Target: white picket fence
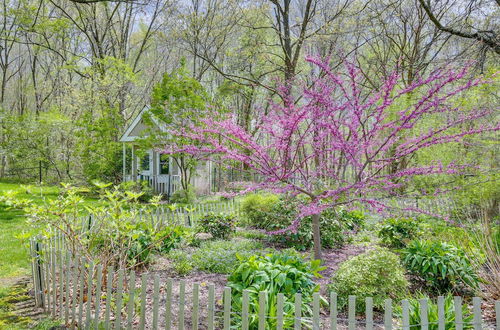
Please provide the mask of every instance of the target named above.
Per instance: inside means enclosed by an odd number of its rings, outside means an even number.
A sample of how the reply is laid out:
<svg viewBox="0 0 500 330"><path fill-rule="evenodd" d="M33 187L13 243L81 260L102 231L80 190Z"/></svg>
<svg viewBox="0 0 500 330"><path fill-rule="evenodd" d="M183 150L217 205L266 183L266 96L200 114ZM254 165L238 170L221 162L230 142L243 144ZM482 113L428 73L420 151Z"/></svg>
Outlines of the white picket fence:
<svg viewBox="0 0 500 330"><path fill-rule="evenodd" d="M202 283L189 283L185 281L166 278L159 272L138 274L132 270L104 268L100 264L96 265L80 256L74 256L69 253L62 236L58 235L42 242L35 239L31 239L32 272L36 305L52 316L60 319L72 329L222 329L226 330L235 329L234 322L235 312L231 310L232 302L231 288ZM258 330L270 329L266 324L272 317L277 325L275 329L284 329L284 325L287 321L293 323L293 329L382 329L408 329L415 326L426 329L437 324L429 322L427 311L428 300L421 300L421 319L419 325L409 323L409 303L406 299L401 302L402 316L399 320L392 311L396 307L390 299L386 300L382 318L373 311L373 299L366 298L366 311L363 318L355 312L356 296L350 296L347 311L340 311L337 307L337 297L336 293L330 293L328 307L321 306L319 293L314 294L311 308L312 316L301 315L302 297L299 292L294 296L295 314L287 319L283 311L285 300L284 294L277 295L276 316L266 315L266 292L259 292ZM500 300L495 303L496 324L486 324L483 319L481 307L482 301L477 297L473 298L473 323L464 323L461 307L462 301L461 297L455 297L455 329L471 328L477 329L500 329ZM242 300L242 311L239 315L241 329L249 329L249 295L246 291ZM445 329L444 298L438 297L439 322L437 322L438 329Z"/></svg>
<svg viewBox="0 0 500 330"><path fill-rule="evenodd" d="M136 210L136 218L132 221L149 221L154 229L160 229L165 226L176 225L191 227L195 226L199 219L207 214L212 213L232 214L237 216L241 215L240 207L239 203L233 200L228 201L212 203L185 205L181 205L173 207L169 207L165 205L161 205L156 207L146 207ZM81 216L76 219L73 219L74 223L79 225L81 232L92 231L98 230L100 221L106 221L107 216L98 216L91 214Z"/></svg>
<svg viewBox="0 0 500 330"><path fill-rule="evenodd" d="M95 265L89 260L70 254L63 235L55 235L50 238L31 240L32 272L36 305L73 328L84 329L159 329L235 329L234 320L236 315L241 321L241 329L249 329L250 322L248 292L243 295L241 316L231 310L232 303L231 289L203 283L194 283L166 278L160 273L146 273L137 274L131 270L104 268L99 264ZM373 310L373 299L366 298L366 311L363 318L355 313L356 296L350 296L347 311L338 310L336 293L330 293L328 307L321 306L319 293L314 295L311 308L312 316L301 315L302 296L298 293L292 302L296 305L294 319L287 319L283 311L285 296L277 295L276 316L265 315L267 304L265 292L260 292L259 300L258 330L268 329L267 322L273 317L278 329L284 329L284 323L293 323L293 329L376 329L414 329L416 325L423 329L434 328L445 329L443 296L438 298L439 320L436 324L429 323L427 313L427 300L421 300L421 324L409 324L409 301L403 300L400 304L402 315L398 320L393 313L394 304L390 299L386 300L382 317ZM172 209L165 206L139 211L137 215L137 221L150 221L155 229L168 225L194 226L201 216L211 212L240 215L240 205L234 201L209 204L202 204ZM480 297L472 300L473 323L464 324L461 308L455 308L455 329L471 328L478 329L500 329L500 302L495 303L496 324L487 324L483 322ZM86 216L74 220L81 221L81 232L99 230L99 224L107 219ZM398 201L392 201L397 206L413 207L418 201ZM419 205L427 209L436 207L435 202ZM455 306L461 306L461 297L455 297Z"/></svg>

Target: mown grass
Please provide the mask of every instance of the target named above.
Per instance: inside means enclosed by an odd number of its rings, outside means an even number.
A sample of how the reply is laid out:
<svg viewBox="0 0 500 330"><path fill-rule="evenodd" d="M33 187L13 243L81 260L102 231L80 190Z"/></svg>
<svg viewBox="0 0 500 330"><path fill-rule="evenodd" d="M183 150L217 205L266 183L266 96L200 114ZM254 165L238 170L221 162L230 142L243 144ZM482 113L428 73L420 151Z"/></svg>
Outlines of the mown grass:
<svg viewBox="0 0 500 330"><path fill-rule="evenodd" d="M49 318L43 319L35 324L30 318L16 315L14 308L15 300L27 298L26 294L27 290L25 287L19 288L14 285L20 277L25 276L30 274L30 270L28 244L27 240L34 231L29 225L26 220L26 216L22 210L13 209L4 204L0 203L0 329L25 329L29 327L36 329L50 329L60 324L57 320L53 320ZM54 186L43 186L25 185L14 183L0 182L0 195L9 191L13 191L17 192L16 197L20 199L27 198L38 204L43 203L48 200L57 198L61 191L60 187ZM89 204L97 203L95 198L87 198L85 202Z"/></svg>
<svg viewBox="0 0 500 330"><path fill-rule="evenodd" d="M0 287L12 284L10 279L24 275L29 272L29 265L28 250L26 244L26 240L21 237L29 232L29 228L26 223L26 218L23 211L10 208L0 202ZM37 203L41 203L47 199L56 198L59 192L59 188L54 186L45 186L31 187L13 183L0 183L0 194L10 191L16 191L19 198L28 198Z"/></svg>
<svg viewBox="0 0 500 330"><path fill-rule="evenodd" d="M4 204L0 203L0 288L12 285L18 277L29 274L30 270L28 252L27 238L34 232L26 222L26 217L23 211L10 208ZM0 182L0 194L4 194L8 191L13 191L17 192L16 197L22 199L26 198L31 200L38 204L48 200L57 198L61 191L60 187L54 186L45 186L25 185L13 183ZM96 199L89 198L85 201L90 204L96 202Z"/></svg>

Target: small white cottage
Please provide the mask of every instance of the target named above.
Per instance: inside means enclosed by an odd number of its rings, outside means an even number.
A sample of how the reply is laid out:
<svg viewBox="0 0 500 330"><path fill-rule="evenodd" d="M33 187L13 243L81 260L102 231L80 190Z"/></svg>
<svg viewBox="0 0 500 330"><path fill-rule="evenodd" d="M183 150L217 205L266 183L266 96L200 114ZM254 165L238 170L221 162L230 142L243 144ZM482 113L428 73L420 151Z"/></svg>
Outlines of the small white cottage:
<svg viewBox="0 0 500 330"><path fill-rule="evenodd" d="M138 153L139 143L137 143L138 139L145 137L149 128L148 123L144 121L143 116L149 109L144 108L125 131L119 141L123 143L123 181L147 181L156 193L164 194L169 198L176 190L180 189L180 174L174 158L159 154L155 149L144 150L140 152L143 156L139 158ZM191 183L198 194L207 194L214 190L215 183L212 179L215 170L212 166L212 162L200 162ZM164 132L166 132L166 127L150 113L154 128Z"/></svg>

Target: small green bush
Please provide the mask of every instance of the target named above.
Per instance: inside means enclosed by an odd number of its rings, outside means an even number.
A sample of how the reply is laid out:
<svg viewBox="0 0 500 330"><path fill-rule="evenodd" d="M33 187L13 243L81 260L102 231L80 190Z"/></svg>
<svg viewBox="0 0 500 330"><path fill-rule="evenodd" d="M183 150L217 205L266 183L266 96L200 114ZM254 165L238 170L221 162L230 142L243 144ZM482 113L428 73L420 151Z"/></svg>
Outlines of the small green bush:
<svg viewBox="0 0 500 330"><path fill-rule="evenodd" d="M356 306L356 311L363 312L365 309L365 298L372 297L374 308L380 310L383 308L385 299L390 298L397 300L404 298L408 290L408 283L404 275L404 269L401 265L397 255L384 248L377 247L343 262L332 278L328 289L337 293L339 306L341 309L347 305L349 295L356 295L358 302Z"/></svg>
<svg viewBox="0 0 500 330"><path fill-rule="evenodd" d="M123 182L117 186L115 187L122 192L127 192L127 191L141 194L138 200L142 202L149 202L154 195L154 192L148 181L129 181Z"/></svg>
<svg viewBox="0 0 500 330"><path fill-rule="evenodd" d="M229 241L225 240L209 241L202 243L200 247L191 252L188 250L174 250L169 253L168 256L172 263L172 268L178 275L183 276L189 273L193 269L215 273L228 274L232 272L242 262L239 260L245 260L256 254L261 254L262 244L256 241L243 239Z"/></svg>
<svg viewBox="0 0 500 330"><path fill-rule="evenodd" d="M232 288L233 299L232 307L236 315L235 319L236 325L240 325L240 317L242 309L242 296L244 289L249 291L249 316L250 321L249 329L258 329L259 297L259 291L265 291L267 300L266 311L266 329L276 329L276 306L278 293L284 293L284 328L293 327L295 310L294 295L300 292L302 296L302 316L309 317L313 314L310 307L312 300L313 293L319 291L319 286L312 279L320 276L318 272L322 270L319 260L311 261L306 261L295 252L291 251L281 253L262 256L253 256L241 263L231 275L228 280L228 286Z"/></svg>
<svg viewBox="0 0 500 330"><path fill-rule="evenodd" d="M211 234L213 238L220 239L227 239L235 230L235 224L236 220L234 215L216 214L212 212L205 215L199 219L199 223L200 229L204 232Z"/></svg>
<svg viewBox="0 0 500 330"><path fill-rule="evenodd" d="M299 203L298 199L280 198L275 195L251 194L246 197L242 204L242 210L246 217L250 226L256 228L263 229L269 231L279 231L289 228L292 222L297 218ZM322 245L326 248L336 248L341 247L346 244L351 237L350 234L358 230L363 227L365 216L361 211L354 211L327 209L322 213L320 221ZM287 247L292 247L298 250L303 251L311 247L313 242L312 235L312 217L306 217L300 220L300 224L295 232L287 231L269 236L270 241Z"/></svg>
<svg viewBox="0 0 500 330"><path fill-rule="evenodd" d="M259 250L263 248L262 244L257 241L242 239L229 241L223 240L206 242L192 254L192 258L193 266L198 269L204 271L216 273L229 274L240 264L240 260L243 260L255 254L259 254Z"/></svg>
<svg viewBox="0 0 500 330"><path fill-rule="evenodd" d="M393 248L403 248L407 246L407 244L418 236L420 229L419 223L415 219L409 218L390 218L383 221L379 230L378 231L378 235L384 245Z"/></svg>
<svg viewBox="0 0 500 330"><path fill-rule="evenodd" d="M444 242L455 246L459 246L465 252L470 255L480 256L480 252L477 245L478 243L476 235L474 234L474 230L470 230L465 227L460 227L447 222L442 219L428 218L422 218L426 220L421 224L423 233L421 236L420 240L426 240Z"/></svg>
<svg viewBox="0 0 500 330"><path fill-rule="evenodd" d="M272 210L275 205L279 200L279 196L272 194L248 194L243 200L241 204L241 210L245 216L249 226L261 229L266 229L269 224L268 220L268 215Z"/></svg>
<svg viewBox="0 0 500 330"><path fill-rule="evenodd" d="M169 200L173 203L187 204L194 203L196 200L196 194L194 189L190 184L187 189L180 189L174 192Z"/></svg>
<svg viewBox="0 0 500 330"><path fill-rule="evenodd" d="M145 222L138 222L132 223L128 226L130 241L128 252L129 265L144 265L149 264L152 253L156 252L163 253L167 253L174 248L178 246L183 239L185 234L185 229L180 226L168 226L154 233L150 225Z"/></svg>
<svg viewBox="0 0 500 330"><path fill-rule="evenodd" d="M428 323L428 330L439 330L438 324L439 318L438 309L438 305L426 296L421 293L418 297L409 299L409 318L410 330L421 330L421 316L420 299L427 299L428 303L427 313ZM444 308L445 330L449 330L456 329L455 320L455 305L453 295L447 294L444 298ZM466 304L461 305L462 313L462 329L472 329L473 316L470 312ZM396 316L400 318L402 317L402 310L399 306L395 311Z"/></svg>
<svg viewBox="0 0 500 330"><path fill-rule="evenodd" d="M452 290L457 290L459 286L467 286L473 289L477 288L480 281L473 266L462 249L443 242L423 241L412 241L403 252L403 263L409 271L420 277L426 282L430 289L443 293Z"/></svg>
<svg viewBox="0 0 500 330"><path fill-rule="evenodd" d="M363 228L365 224L366 216L362 211L358 210L350 210L340 209L336 214L339 220L347 230L357 231ZM330 209L324 212L331 212L334 210Z"/></svg>
<svg viewBox="0 0 500 330"><path fill-rule="evenodd" d="M346 244L351 238L351 234L362 226L364 219L364 214L355 211L351 212L341 210L337 212L332 209L328 209L322 212L320 219L320 226L322 246L326 248L339 248ZM288 247L292 247L298 250L303 251L311 247L313 243L312 222L312 217L308 216L300 220L300 224L296 232L286 231L278 234L274 234L269 237L271 241ZM271 232L289 228L297 213L295 205L285 200L280 200L273 209L273 215L282 215L273 217L272 224L268 228Z"/></svg>
<svg viewBox="0 0 500 330"><path fill-rule="evenodd" d="M154 233L154 239L156 243L156 250L161 253L167 253L173 249L179 246L180 242L187 236L187 231L185 227L181 226L167 226Z"/></svg>
<svg viewBox="0 0 500 330"><path fill-rule="evenodd" d="M237 237L245 238L249 239L262 240L266 239L269 235L260 230L250 229L241 229L236 231L234 236Z"/></svg>

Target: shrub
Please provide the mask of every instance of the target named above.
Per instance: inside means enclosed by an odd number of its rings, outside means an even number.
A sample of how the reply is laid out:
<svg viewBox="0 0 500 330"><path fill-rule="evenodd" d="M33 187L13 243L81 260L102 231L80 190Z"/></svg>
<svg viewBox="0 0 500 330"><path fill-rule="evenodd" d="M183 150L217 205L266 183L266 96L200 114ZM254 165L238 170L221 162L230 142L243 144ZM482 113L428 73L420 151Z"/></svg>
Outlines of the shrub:
<svg viewBox="0 0 500 330"><path fill-rule="evenodd" d="M212 241L206 242L192 254L192 261L194 267L200 270L209 272L218 273L229 274L240 264L240 260L244 260L255 254L259 254L259 250L263 247L261 243L252 240L248 240L219 241Z"/></svg>
<svg viewBox="0 0 500 330"><path fill-rule="evenodd" d="M337 216L339 220L343 225L347 229L353 231L357 231L363 228L365 223L366 215L362 211L356 210L349 210L341 209L337 212ZM330 210L325 211L328 212L332 212L331 208Z"/></svg>
<svg viewBox="0 0 500 330"><path fill-rule="evenodd" d="M194 189L190 184L187 189L180 189L174 192L169 200L173 203L188 204L192 203L196 201L196 194Z"/></svg>
<svg viewBox="0 0 500 330"><path fill-rule="evenodd" d="M394 248L402 248L406 247L409 242L416 238L419 232L420 228L419 224L415 219L409 218L390 218L385 220L384 220L378 232L378 235L384 245Z"/></svg>
<svg viewBox="0 0 500 330"><path fill-rule="evenodd" d="M477 288L479 283L479 279L472 265L463 250L449 244L443 242L421 241L412 241L409 245L403 252L403 260L404 264L408 270L422 278L430 288L442 292L446 292L452 290L456 290L458 286L463 285L468 286L473 289Z"/></svg>
<svg viewBox="0 0 500 330"><path fill-rule="evenodd" d="M417 330L421 329L421 318L420 299L427 299L428 303L427 314L429 324L428 325L428 330L438 330L438 319L439 321L438 312L438 305L428 298L426 295L421 294L416 298L409 299L409 318L410 330ZM456 329L455 320L455 305L453 296L451 294L447 294L444 298L444 308L445 330L449 330ZM461 306L462 312L462 329L472 329L473 316L470 312L466 304ZM402 317L402 310L399 306L395 311L396 316L400 318Z"/></svg>
<svg viewBox="0 0 500 330"><path fill-rule="evenodd" d="M287 251L283 253L261 256L253 256L240 264L228 279L228 286L232 288L233 300L232 308L237 314L235 322L239 325L242 308L242 297L244 289L249 291L249 309L250 329L257 329L259 308L259 291L265 291L267 300L266 311L266 329L276 329L276 315L277 293L284 293L284 328L293 327L295 309L294 302L294 295L299 292L302 294L302 316L306 317L311 316L312 312L310 306L314 292L319 292L319 285L314 283L313 278L320 276L318 272L324 268L320 267L320 260L306 261L296 253L292 251Z"/></svg>
<svg viewBox="0 0 500 330"><path fill-rule="evenodd" d="M361 227L365 216L362 213L350 212L343 210L336 212L332 209L328 209L322 212L320 219L320 225L322 246L326 248L339 248L346 244L350 238L350 234ZM302 251L311 247L313 243L312 224L312 217L308 216L300 220L300 224L296 231L285 231L281 233L271 235L269 239L273 242ZM270 221L273 224L268 227L268 230L274 231L286 229L291 225L297 213L295 205L285 200L280 200L273 209L274 220Z"/></svg>
<svg viewBox="0 0 500 330"><path fill-rule="evenodd" d="M149 223L143 222L137 222L131 224L128 228L130 239L130 245L128 251L128 261L130 265L144 265L149 263L151 255L155 252L166 253L178 246L183 239L185 234L185 229L180 226L168 226L154 233Z"/></svg>
<svg viewBox="0 0 500 330"><path fill-rule="evenodd" d="M275 195L252 194L247 196L242 204L242 210L246 216L251 226L270 231L279 231L289 228L292 223L296 218L298 213L298 199L280 198ZM352 211L327 209L323 212L320 221L322 245L326 248L335 248L343 246L350 237L349 233L357 230L362 227L365 217L363 213L358 211ZM313 242L312 235L312 217L306 217L300 220L300 224L296 231L284 231L278 234L274 234L270 236L271 242L277 243L287 247L291 247L302 251L311 247Z"/></svg>
<svg viewBox="0 0 500 330"><path fill-rule="evenodd" d="M246 218L247 221L250 226L261 229L265 229L269 226L268 219L268 215L279 200L279 196L272 194L248 194L243 200L241 204L241 209Z"/></svg>
<svg viewBox="0 0 500 330"><path fill-rule="evenodd" d="M156 244L156 251L163 253L167 253L178 246L185 237L187 233L186 228L182 226L167 226L158 231L155 233L154 237Z"/></svg>
<svg viewBox="0 0 500 330"><path fill-rule="evenodd" d="M142 202L148 202L152 197L153 199L154 193L153 188L150 186L148 181L129 181L123 182L117 186L117 189L121 191L122 192L127 192L127 191L136 193L141 194L138 199Z"/></svg>
<svg viewBox="0 0 500 330"><path fill-rule="evenodd" d="M263 240L267 238L268 236L269 235L264 232L259 230L245 229L240 229L242 230L238 230L235 232L235 236L238 237L250 239Z"/></svg>
<svg viewBox="0 0 500 330"><path fill-rule="evenodd" d="M205 215L199 219L199 225L202 231L211 234L213 238L220 239L227 239L235 230L235 219L234 215L216 214L212 212Z"/></svg>
<svg viewBox="0 0 500 330"><path fill-rule="evenodd" d="M130 244L129 248L127 252L128 262L131 265L142 265L146 264L150 262L150 258L154 243L153 236L149 227L143 222L138 222L129 226Z"/></svg>
<svg viewBox="0 0 500 330"><path fill-rule="evenodd" d="M430 218L426 218L424 222L420 225L424 228L424 234L422 235L422 239L434 241L434 240L448 243L455 246L459 246L468 254L478 255L477 243L478 245L477 239L472 232L464 227L460 227L449 223L441 219Z"/></svg>
<svg viewBox="0 0 500 330"><path fill-rule="evenodd" d="M404 269L401 265L397 255L384 248L377 247L343 262L332 278L328 289L337 293L339 306L341 308L347 305L349 295L356 295L358 299L356 310L361 312L365 310L364 298L372 297L374 309L383 309L385 299L390 298L398 300L404 297L408 290L408 283L404 275Z"/></svg>

